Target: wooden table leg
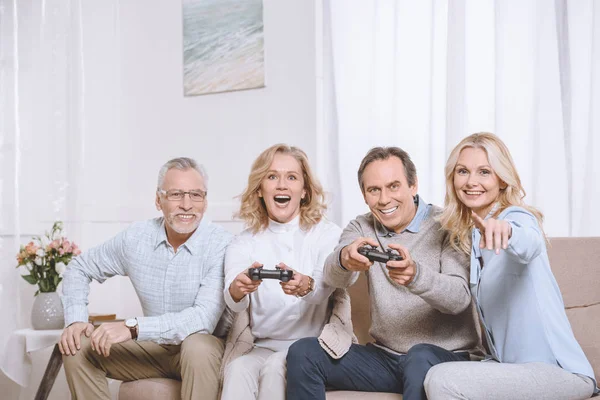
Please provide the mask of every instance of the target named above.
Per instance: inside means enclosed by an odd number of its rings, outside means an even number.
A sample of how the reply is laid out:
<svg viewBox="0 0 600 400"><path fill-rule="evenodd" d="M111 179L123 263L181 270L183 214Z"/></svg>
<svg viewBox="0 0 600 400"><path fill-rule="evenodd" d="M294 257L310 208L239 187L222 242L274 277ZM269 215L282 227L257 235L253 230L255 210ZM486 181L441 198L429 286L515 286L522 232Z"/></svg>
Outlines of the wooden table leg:
<svg viewBox="0 0 600 400"><path fill-rule="evenodd" d="M62 365L62 355L59 349L58 344L56 344L53 350L49 361L35 397L35 400L46 400L52 388L58 373Z"/></svg>

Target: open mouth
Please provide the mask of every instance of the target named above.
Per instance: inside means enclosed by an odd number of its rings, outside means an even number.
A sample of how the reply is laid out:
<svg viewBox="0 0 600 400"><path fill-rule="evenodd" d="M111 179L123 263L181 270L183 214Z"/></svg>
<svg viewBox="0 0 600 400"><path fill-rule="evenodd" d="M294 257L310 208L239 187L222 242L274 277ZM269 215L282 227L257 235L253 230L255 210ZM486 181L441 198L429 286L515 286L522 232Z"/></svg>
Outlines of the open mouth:
<svg viewBox="0 0 600 400"><path fill-rule="evenodd" d="M274 201L279 204L284 204L282 205L289 203L291 199L291 197L287 195L277 195L274 197Z"/></svg>
<svg viewBox="0 0 600 400"><path fill-rule="evenodd" d="M391 214L398 209L398 206L394 206L396 207L388 208L390 209L379 210L382 214L387 215Z"/></svg>

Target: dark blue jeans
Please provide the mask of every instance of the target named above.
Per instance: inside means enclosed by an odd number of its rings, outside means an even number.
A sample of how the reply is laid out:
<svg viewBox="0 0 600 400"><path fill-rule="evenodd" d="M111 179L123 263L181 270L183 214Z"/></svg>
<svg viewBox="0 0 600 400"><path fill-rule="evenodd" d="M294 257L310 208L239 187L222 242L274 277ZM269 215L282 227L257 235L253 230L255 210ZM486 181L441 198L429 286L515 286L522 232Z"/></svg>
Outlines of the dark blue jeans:
<svg viewBox="0 0 600 400"><path fill-rule="evenodd" d="M354 344L342 358L337 360L330 357L319 345L317 338L304 338L294 343L289 349L287 357L287 385L286 394L287 400L326 400L326 388L357 391L403 393L404 400L425 400L426 396L423 385L428 370L436 364L453 361L468 361L470 355L466 352L454 353L431 344L419 344L412 347L406 355L395 355L370 344L365 346Z"/></svg>

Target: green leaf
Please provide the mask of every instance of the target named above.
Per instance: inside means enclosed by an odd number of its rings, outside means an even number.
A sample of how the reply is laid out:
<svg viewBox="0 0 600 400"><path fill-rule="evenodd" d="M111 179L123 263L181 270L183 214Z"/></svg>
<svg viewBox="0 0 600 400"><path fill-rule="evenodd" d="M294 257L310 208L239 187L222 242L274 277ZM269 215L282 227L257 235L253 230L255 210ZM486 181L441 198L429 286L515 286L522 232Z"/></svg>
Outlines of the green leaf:
<svg viewBox="0 0 600 400"><path fill-rule="evenodd" d="M35 292L34 296L36 296L40 293L39 289Z"/></svg>
<svg viewBox="0 0 600 400"><path fill-rule="evenodd" d="M33 285L35 285L37 283L37 279L34 276L30 275L21 275L23 279L27 281L29 283Z"/></svg>
<svg viewBox="0 0 600 400"><path fill-rule="evenodd" d="M40 280L39 283L40 291L43 292L48 292L49 286L47 281L45 280Z"/></svg>
<svg viewBox="0 0 600 400"><path fill-rule="evenodd" d="M56 287L60 281L60 279L58 275L54 275L53 280L54 286Z"/></svg>
<svg viewBox="0 0 600 400"><path fill-rule="evenodd" d="M48 285L47 289L42 292L48 293L52 292L56 292L56 286L55 286L50 282Z"/></svg>

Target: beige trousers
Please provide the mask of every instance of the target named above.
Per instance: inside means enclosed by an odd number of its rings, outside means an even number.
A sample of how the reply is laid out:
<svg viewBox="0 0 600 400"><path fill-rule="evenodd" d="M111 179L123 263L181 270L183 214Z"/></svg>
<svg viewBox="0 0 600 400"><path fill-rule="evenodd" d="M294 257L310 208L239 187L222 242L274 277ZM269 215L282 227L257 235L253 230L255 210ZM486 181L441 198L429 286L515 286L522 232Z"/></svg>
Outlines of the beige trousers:
<svg viewBox="0 0 600 400"><path fill-rule="evenodd" d="M223 341L211 335L197 333L189 336L179 345L160 345L150 341L139 342L131 340L111 346L110 357L102 356L91 349L90 340L84 334L81 338L81 350L74 356L62 355L67 379L73 399L94 399L111 400L106 378L128 381L149 378L170 378L182 381L182 400L199 399L216 400L218 396L220 365L224 348Z"/></svg>
<svg viewBox="0 0 600 400"><path fill-rule="evenodd" d="M276 352L270 349L255 347L252 351L234 360L225 367L224 384L221 400L284 400L286 387L286 362L287 350Z"/></svg>

